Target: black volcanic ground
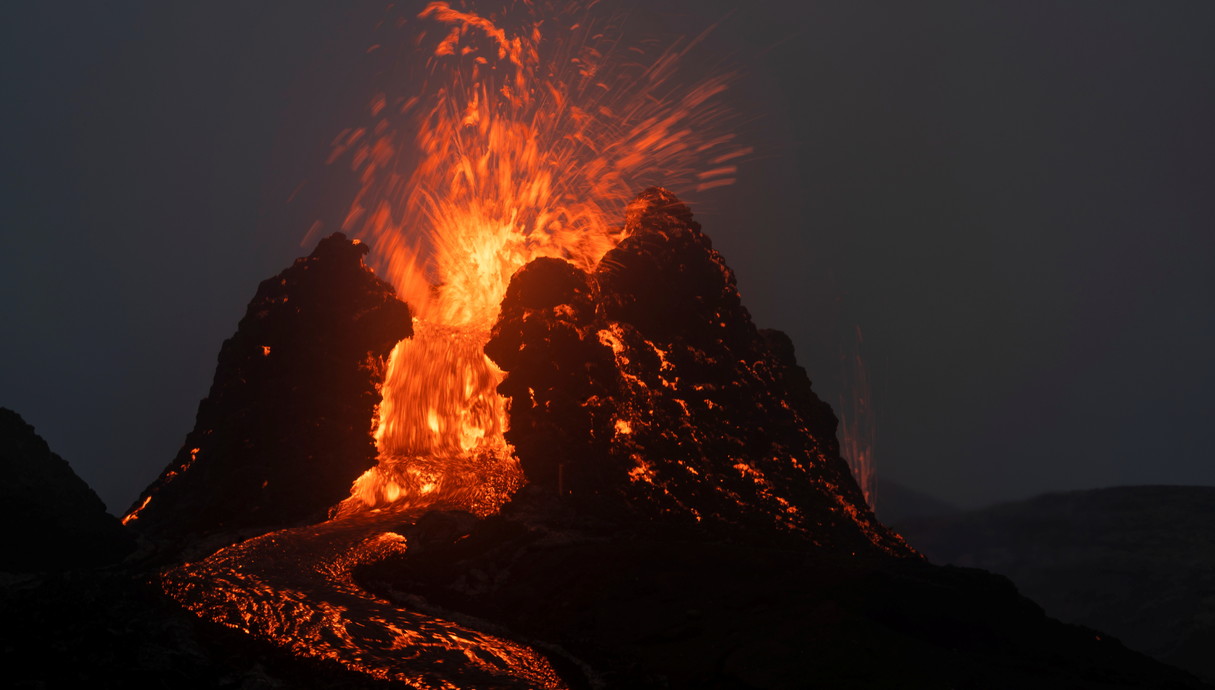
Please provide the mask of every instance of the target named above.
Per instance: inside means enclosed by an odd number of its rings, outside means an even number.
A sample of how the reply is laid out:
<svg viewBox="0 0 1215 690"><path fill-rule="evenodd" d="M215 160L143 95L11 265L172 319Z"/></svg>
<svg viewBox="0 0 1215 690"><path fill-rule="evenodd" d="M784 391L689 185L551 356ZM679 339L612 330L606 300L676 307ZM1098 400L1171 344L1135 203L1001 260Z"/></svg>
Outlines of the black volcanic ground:
<svg viewBox="0 0 1215 690"><path fill-rule="evenodd" d="M484 626L543 652L570 688L1200 688L1199 679L1127 648L1104 633L1052 620L1007 579L978 569L934 566L873 517L838 453L834 414L818 400L784 337L756 329L739 299L731 274L685 206L661 189L639 195L625 222L629 235L593 275L550 261L530 264L513 280L488 352L509 372L501 390L510 400L512 436L531 484L492 518L439 510L392 525L409 549L358 567L354 576L367 590L417 611ZM195 436L225 441L192 459L193 436L150 494L160 507L148 515L137 552L114 566L101 559L50 574L52 559L13 567L0 600L5 630L2 655L9 684L20 687L381 687L382 683L195 617L162 595L158 574L180 552L195 560L268 526L306 523L335 479L302 471L320 463L346 486L363 470L370 429L350 410L370 409L384 353L403 333L387 331L379 316L402 308L360 263L363 249L337 235L308 259L336 268L288 272L264 284L223 354L210 402L201 406ZM59 465L26 426L13 424L0 446L18 474L43 477L31 495L53 497L81 489L71 473L21 468ZM333 342L315 356L289 358L269 377L254 370L282 348L310 346L292 339L262 343L263 325L287 323L296 339L368 326L349 348ZM315 415L275 416L275 424L256 424L268 400L321 395L291 408L339 411L320 431ZM52 544L72 556L77 546L55 538L49 522L11 520L4 529ZM304 509L258 491L285 472L312 499ZM331 449L358 448L357 458L335 458L336 470L299 443L291 427ZM231 484L258 520L229 523L223 489ZM82 513L75 524L110 524L104 517ZM438 664L424 670L436 678L457 676ZM522 687L516 679L504 678L483 687ZM337 281L331 291L311 284L317 278Z"/></svg>
<svg viewBox="0 0 1215 690"><path fill-rule="evenodd" d="M1215 502L1215 487L1136 486L1051 494L979 510L907 519L896 526L932 561L985 569L1008 576L1025 595L1042 605L1051 616L1108 632L1122 639L1129 647L1215 680Z"/></svg>

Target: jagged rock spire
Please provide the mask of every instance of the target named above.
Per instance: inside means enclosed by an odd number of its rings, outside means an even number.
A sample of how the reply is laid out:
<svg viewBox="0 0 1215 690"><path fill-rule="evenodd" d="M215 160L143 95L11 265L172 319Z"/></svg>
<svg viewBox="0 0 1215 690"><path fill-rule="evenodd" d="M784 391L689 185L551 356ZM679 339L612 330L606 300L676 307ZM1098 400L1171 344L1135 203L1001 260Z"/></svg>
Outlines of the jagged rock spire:
<svg viewBox="0 0 1215 690"><path fill-rule="evenodd" d="M223 344L210 394L200 403L195 427L173 461L135 503L125 521L131 527L151 535L178 535L275 526L324 517L326 509L348 495L352 481L375 463L376 453L371 426L385 359L397 342L412 334L410 311L390 285L378 279L362 261L368 246L337 233L322 240L313 252L274 277L262 282L235 334Z"/></svg>

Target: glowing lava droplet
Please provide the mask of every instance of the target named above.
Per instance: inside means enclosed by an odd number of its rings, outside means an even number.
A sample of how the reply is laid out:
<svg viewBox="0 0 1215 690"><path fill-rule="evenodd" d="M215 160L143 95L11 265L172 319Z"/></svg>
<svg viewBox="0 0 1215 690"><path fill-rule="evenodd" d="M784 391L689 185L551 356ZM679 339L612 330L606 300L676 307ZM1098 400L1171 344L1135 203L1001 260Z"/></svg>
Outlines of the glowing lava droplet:
<svg viewBox="0 0 1215 690"><path fill-rule="evenodd" d="M854 328L852 339L843 346L841 357L844 379L844 393L838 401L840 453L846 460L870 508L876 508L876 476L874 460L875 430L875 415L871 400L872 392L866 367L861 352L863 339L859 326Z"/></svg>
<svg viewBox="0 0 1215 690"><path fill-rule="evenodd" d="M358 480L338 511L343 514L387 506L406 507L443 503L482 513L493 512L523 479L504 439L506 408L496 389L503 375L482 353L512 273L535 257L560 257L588 270L619 241L624 206L638 190L655 183L687 195L733 182L734 161L747 153L726 129L728 114L718 101L731 76L723 74L696 81L679 74L681 60L700 40L680 41L656 55L621 42L619 24L575 6L541 8L524 2L491 16L433 1L418 16L426 30L440 29L437 37L422 33L413 43L428 53L424 73L412 79L402 96L377 95L370 104L371 126L343 133L335 143L334 160L347 154L361 184L342 229L373 242L379 270L415 311L415 336L394 349L384 383L377 432L380 463Z"/></svg>

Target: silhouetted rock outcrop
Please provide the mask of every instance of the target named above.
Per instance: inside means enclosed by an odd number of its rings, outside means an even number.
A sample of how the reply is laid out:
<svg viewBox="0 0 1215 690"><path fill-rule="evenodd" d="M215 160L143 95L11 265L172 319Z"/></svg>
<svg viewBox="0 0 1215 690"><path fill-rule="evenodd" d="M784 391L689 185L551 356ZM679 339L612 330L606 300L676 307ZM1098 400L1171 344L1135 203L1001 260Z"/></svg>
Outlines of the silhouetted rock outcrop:
<svg viewBox="0 0 1215 690"><path fill-rule="evenodd" d="M0 486L0 572L27 572L86 567L117 561L131 551L134 542L115 518L107 513L104 505L92 489L76 475L64 459L52 452L44 440L16 412L0 407Z"/></svg>
<svg viewBox="0 0 1215 690"><path fill-rule="evenodd" d="M203 533L255 527L266 528L323 517L326 509L348 495L352 481L375 463L376 449L370 431L385 359L397 342L412 334L410 309L396 298L393 288L379 279L361 261L368 247L339 233L322 240L311 255L261 284L235 334L223 344L210 394L200 403L196 424L175 459L134 504L126 523L150 536Z"/></svg>
<svg viewBox="0 0 1215 690"><path fill-rule="evenodd" d="M685 206L667 191L652 187L628 207L624 240L604 257L592 276L558 259L538 259L514 275L486 352L508 375L499 390L509 398L510 430L508 434L532 487L523 495L566 495L584 507L615 505L623 511L746 531L752 536L775 533L798 535L818 544L855 552L875 546L893 553L912 554L898 538L877 522L839 453L832 410L815 395L804 370L796 364L790 339L778 332L757 330L741 301L731 272Z"/></svg>
<svg viewBox="0 0 1215 690"><path fill-rule="evenodd" d="M1020 589L1061 620L1090 626L1116 636L1133 648L1215 680L1215 570L1215 487L1185 486L1134 486L1050 494L978 510L906 520L899 527L911 542L934 561L983 568L1009 577Z"/></svg>

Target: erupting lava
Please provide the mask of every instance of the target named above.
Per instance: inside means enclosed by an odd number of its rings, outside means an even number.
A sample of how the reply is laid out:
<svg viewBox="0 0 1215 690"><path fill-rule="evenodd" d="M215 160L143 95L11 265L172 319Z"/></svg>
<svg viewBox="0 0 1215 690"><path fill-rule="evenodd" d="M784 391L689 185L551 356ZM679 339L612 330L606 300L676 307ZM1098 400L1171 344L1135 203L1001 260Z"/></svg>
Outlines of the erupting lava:
<svg viewBox="0 0 1215 690"><path fill-rule="evenodd" d="M339 135L331 161L347 155L361 185L342 229L374 243L380 273L415 310L415 336L394 349L385 380L376 433L380 463L357 480L339 515L392 505L402 508L442 503L482 513L493 512L522 479L505 438L506 408L496 389L503 374L482 352L509 281L516 270L536 257L558 257L590 270L623 236L614 224L636 191L656 182L685 195L732 183L736 160L750 153L723 127L729 116L717 100L731 78L727 73L692 82L677 77L681 59L699 40L678 42L654 56L620 41L618 25L576 5L542 8L530 2L511 4L509 15L485 15L433 1L417 16L426 28L415 43L429 53L424 69L400 95L378 94L370 103L371 125Z"/></svg>
<svg viewBox="0 0 1215 690"><path fill-rule="evenodd" d="M848 461L852 473L871 508L876 508L876 474L874 462L875 428L874 412L871 400L872 393L866 367L860 350L863 340L860 328L855 326L852 341L844 346L841 355L842 370L844 375L844 392L839 398L836 410L839 417L839 428L838 433L842 456Z"/></svg>
<svg viewBox="0 0 1215 690"><path fill-rule="evenodd" d="M589 9L540 10L529 1L510 5L526 17L484 15L432 1L416 19L429 31L413 43L426 53L425 74L371 100L372 124L339 136L332 160L347 159L361 183L341 229L374 245L379 278L362 263L368 247L337 232L276 277L263 282L238 330L225 344L215 382L181 453L147 493L174 497L135 506L126 520L154 535L202 534L252 525L287 526L162 572L165 593L201 617L272 642L295 655L333 661L350 670L419 687L564 687L551 655L491 632L493 625L388 589L377 594L357 578L364 566L411 558L399 575L408 574L417 554L465 542L459 517L430 508L493 514L528 479L520 508L575 503L589 516L635 526L663 516L678 534L705 519L706 535L746 532L853 555L871 550L899 557L915 553L875 520L834 447L836 418L814 392L785 335L757 329L742 304L732 272L684 203L663 185L685 195L731 183L736 160L750 153L727 132L728 115L718 101L729 75L688 82L678 65L698 41L682 42L652 56L618 41L619 27L594 18ZM525 548L546 531L505 517L505 531L485 532L508 549ZM470 597L502 583L493 567L456 578ZM363 471L328 520L306 525L343 496L345 483ZM572 536L564 532L535 547L543 550ZM366 433L374 416L376 448ZM557 491L578 500L550 501Z"/></svg>

